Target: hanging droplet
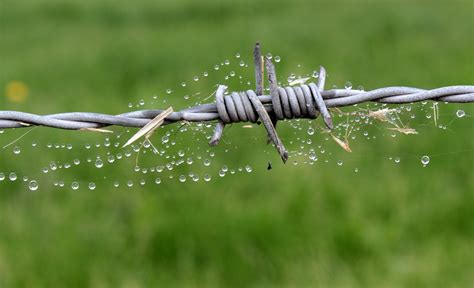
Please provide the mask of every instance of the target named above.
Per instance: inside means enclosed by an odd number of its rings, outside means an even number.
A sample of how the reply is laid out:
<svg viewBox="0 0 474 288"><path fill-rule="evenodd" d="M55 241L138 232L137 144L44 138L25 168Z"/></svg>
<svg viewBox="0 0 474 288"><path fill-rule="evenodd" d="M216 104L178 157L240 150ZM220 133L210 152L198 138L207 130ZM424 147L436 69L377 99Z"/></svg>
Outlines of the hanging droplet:
<svg viewBox="0 0 474 288"><path fill-rule="evenodd" d="M29 182L28 186L29 190L34 191L36 191L39 187L38 183L36 182L38 181L33 180Z"/></svg>
<svg viewBox="0 0 474 288"><path fill-rule="evenodd" d="M461 118L465 116L466 114L464 110L457 110L456 112L456 116L459 118Z"/></svg>
<svg viewBox="0 0 474 288"><path fill-rule="evenodd" d="M103 166L103 161L99 158L97 158L95 162L95 167L100 168L104 167Z"/></svg>
<svg viewBox="0 0 474 288"><path fill-rule="evenodd" d="M78 182L74 182L71 184L71 188L74 190L78 190L80 186Z"/></svg>
<svg viewBox="0 0 474 288"><path fill-rule="evenodd" d="M14 181L17 180L17 176L16 173L13 172L9 174L9 179L10 181Z"/></svg>
<svg viewBox="0 0 474 288"><path fill-rule="evenodd" d="M430 157L425 155L421 157L421 162L423 165L424 168L428 163L429 165L430 159Z"/></svg>

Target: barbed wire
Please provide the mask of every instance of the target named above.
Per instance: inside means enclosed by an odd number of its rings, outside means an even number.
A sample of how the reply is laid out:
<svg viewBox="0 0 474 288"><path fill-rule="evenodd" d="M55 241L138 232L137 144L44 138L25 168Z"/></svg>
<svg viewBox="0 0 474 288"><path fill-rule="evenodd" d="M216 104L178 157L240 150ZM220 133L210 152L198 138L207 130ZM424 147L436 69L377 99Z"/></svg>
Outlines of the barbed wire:
<svg viewBox="0 0 474 288"><path fill-rule="evenodd" d="M369 91L349 89L338 89L324 90L326 74L325 68L321 67L319 73L318 83L301 84L297 86L279 87L277 85L275 69L271 59L262 57L258 42L254 50L256 85L256 91L250 90L225 94L226 86L220 85L216 91L216 99L214 103L202 104L179 111L173 112L168 111L160 125L165 125L181 121L194 122L205 122L218 121L209 145L217 145L222 135L225 124L240 122L262 122L281 156L282 160L286 162L288 154L276 132L275 127L278 120L300 118L317 118L321 113L328 128L334 128L328 108L349 106L370 101L389 104L402 104L429 100L450 103L474 103L474 85L468 85L451 86L428 90L411 87L385 87ZM165 111L163 109L133 111L117 115L87 112L74 112L44 115L39 115L16 111L0 111L0 129L20 128L34 126L42 126L61 129L75 130L98 129L112 125L127 127L144 127ZM263 80L264 64L268 75L269 89L269 95L263 95Z"/></svg>

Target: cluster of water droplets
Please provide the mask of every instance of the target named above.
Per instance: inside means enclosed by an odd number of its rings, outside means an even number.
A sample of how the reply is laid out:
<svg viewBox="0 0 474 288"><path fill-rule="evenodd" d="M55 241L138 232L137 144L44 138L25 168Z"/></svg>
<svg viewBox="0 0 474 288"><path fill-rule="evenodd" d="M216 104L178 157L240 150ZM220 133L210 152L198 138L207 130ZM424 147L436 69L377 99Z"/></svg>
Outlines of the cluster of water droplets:
<svg viewBox="0 0 474 288"><path fill-rule="evenodd" d="M151 185L159 187L165 183L183 183L208 182L227 176L250 173L257 169L270 170L278 157L272 144L266 146L266 132L260 124L238 123L226 127L224 136L219 146L210 148L207 144L213 132L213 123L177 123L161 127L148 139L144 139L122 149L122 145L138 130L129 128L113 127L104 128L114 133L88 133L64 142L61 129L49 133L57 138L40 138L40 128L25 136L21 131L0 130L0 144L6 144L18 137L22 138L0 150L1 154L9 154L0 166L0 184L24 182L30 191L37 191L43 186L47 188L67 188L74 191L85 189L92 191L102 187L129 188ZM342 168L347 161L353 161L351 151L367 143L382 138L392 139L415 132L408 126L422 117L423 122L435 123L435 127L445 130L451 125L453 118L459 119L468 116L463 110L458 110L445 122L439 120L439 109L444 103L422 102L394 107L385 104L367 103L332 111L335 128L332 132L325 129L321 120L296 119L279 122L278 129L289 152L289 162L293 165L334 165ZM238 53L213 65L209 69L178 82L173 88L165 88L148 97L144 97L127 105L130 110L145 109L162 109L172 106L178 110L214 101L214 93L218 84L226 84L232 92L255 88L252 58L245 59ZM318 70L306 68L299 63L292 74L278 76L280 86L297 85L318 81ZM16 161L30 162L31 171L21 171L32 176L19 176L7 164ZM423 168L429 164L430 157L425 155L420 158ZM402 156L392 156L388 159L396 164L401 163ZM282 61L281 57L267 54L277 65ZM343 89L354 89L352 82L346 82ZM258 159L254 161L249 152L254 152ZM357 86L356 90L364 90L363 86ZM359 172L359 168L354 167L354 173ZM266 156L263 164L261 154Z"/></svg>

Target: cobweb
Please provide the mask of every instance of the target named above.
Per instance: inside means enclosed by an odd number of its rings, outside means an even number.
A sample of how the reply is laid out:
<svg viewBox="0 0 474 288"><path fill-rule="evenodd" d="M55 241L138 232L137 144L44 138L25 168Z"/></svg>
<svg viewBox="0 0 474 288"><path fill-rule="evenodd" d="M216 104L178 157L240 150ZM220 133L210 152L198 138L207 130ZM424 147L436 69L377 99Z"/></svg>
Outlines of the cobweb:
<svg viewBox="0 0 474 288"><path fill-rule="evenodd" d="M272 144L267 144L265 129L258 124L246 123L236 123L227 126L223 139L217 147L211 147L207 144L213 133L213 123L196 123L180 122L161 127L148 139L144 139L122 149L123 144L133 136L137 129L117 127L108 127L101 132L55 130L40 127L6 130L0 130L0 186L19 185L33 191L44 189L94 190L101 187L131 187L162 184L166 181L180 182L209 182L216 178L249 173L259 170L270 170L277 165L282 165ZM344 166L344 162L355 161L366 154L367 146L389 145L401 137L419 137L427 129L439 129L449 131L455 122L470 117L462 110L445 109L450 112L443 114L446 104L433 102L422 102L413 104L395 105L368 103L342 109L330 109L336 128L331 131L325 129L320 119L311 120L299 119L280 121L277 129L289 152L290 157L287 165L331 165ZM173 107L180 109L214 101L214 93L218 84L226 84L231 91L254 89L254 71L250 60L236 54L195 75L190 79L182 81L161 92L127 105L123 110L151 109ZM297 65L289 75L277 75L280 80L279 86L297 85L316 81L319 75L316 70ZM398 165L404 159L420 162L421 168L430 164L430 155L381 155L385 159ZM348 82L343 85L346 89L365 90L362 86L353 87L352 83ZM266 55L273 58L277 66L283 60L278 56ZM360 170L356 166L354 174Z"/></svg>

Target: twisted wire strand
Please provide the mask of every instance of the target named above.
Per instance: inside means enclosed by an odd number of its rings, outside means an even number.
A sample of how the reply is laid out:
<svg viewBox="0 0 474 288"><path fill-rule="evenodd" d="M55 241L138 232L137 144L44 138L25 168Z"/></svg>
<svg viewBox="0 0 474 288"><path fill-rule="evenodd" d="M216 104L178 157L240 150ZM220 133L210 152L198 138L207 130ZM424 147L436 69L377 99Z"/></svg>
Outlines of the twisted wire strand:
<svg viewBox="0 0 474 288"><path fill-rule="evenodd" d="M327 108L349 106L370 101L391 104L402 104L430 100L451 103L474 103L474 85L464 85L462 86L451 86L428 90L410 87L386 87L368 91L345 89L336 89L320 91L324 103ZM44 115L39 115L16 111L0 111L0 129L19 128L33 126L44 126L53 128L74 130L92 128L100 128L113 125L127 127L142 127L164 110L157 109L155 110L141 110L115 115L87 112L74 112ZM242 122L258 122L258 116L248 97L251 90L239 92L235 92L216 98L216 102L196 106L172 113L165 119L164 125L180 121L197 122L206 122L220 120L225 123ZM318 89L317 85L311 83L307 85L284 87L277 88L277 98L270 95L263 95L257 96L259 101L263 104L268 113L276 115L277 120L299 118L308 118L313 119L317 117L320 111L315 99ZM275 100L279 103L279 109L275 109Z"/></svg>

